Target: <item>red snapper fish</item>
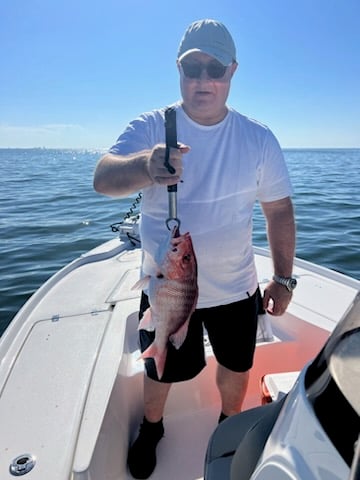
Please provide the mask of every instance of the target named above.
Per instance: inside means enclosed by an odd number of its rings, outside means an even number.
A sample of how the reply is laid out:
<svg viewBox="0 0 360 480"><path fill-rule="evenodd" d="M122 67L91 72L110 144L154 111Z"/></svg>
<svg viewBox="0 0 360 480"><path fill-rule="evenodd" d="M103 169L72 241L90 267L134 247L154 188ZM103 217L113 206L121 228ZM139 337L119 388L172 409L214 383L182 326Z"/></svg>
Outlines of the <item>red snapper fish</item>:
<svg viewBox="0 0 360 480"><path fill-rule="evenodd" d="M143 278L135 284L133 288L148 288L149 303L150 307L145 311L138 328L150 331L155 331L155 338L152 344L142 353L141 358L154 358L159 380L163 376L168 348L169 340L176 349L180 348L186 337L190 318L196 307L198 296L197 273L197 264L190 233L180 234L176 225L163 243L159 247L154 260L149 258L151 274Z"/></svg>

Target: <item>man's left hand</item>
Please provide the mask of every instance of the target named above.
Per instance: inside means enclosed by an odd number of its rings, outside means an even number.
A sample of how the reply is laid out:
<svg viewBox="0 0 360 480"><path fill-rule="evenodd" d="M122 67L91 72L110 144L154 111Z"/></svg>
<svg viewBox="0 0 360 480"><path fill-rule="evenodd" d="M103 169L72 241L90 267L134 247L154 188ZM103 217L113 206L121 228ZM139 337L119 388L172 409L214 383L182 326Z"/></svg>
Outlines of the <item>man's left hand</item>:
<svg viewBox="0 0 360 480"><path fill-rule="evenodd" d="M286 310L290 302L292 297L292 293L284 286L272 280L266 287L264 291L263 304L265 310L270 314L275 316L279 316L283 314Z"/></svg>

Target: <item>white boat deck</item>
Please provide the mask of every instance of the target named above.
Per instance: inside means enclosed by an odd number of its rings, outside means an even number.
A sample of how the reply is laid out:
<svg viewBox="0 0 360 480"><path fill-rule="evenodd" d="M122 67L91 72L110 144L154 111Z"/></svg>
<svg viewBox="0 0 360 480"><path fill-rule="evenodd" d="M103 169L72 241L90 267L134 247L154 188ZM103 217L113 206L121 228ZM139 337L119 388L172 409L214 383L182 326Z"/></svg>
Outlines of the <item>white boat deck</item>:
<svg viewBox="0 0 360 480"><path fill-rule="evenodd" d="M128 444L135 436L142 417L142 367L137 346L137 313L140 293L131 289L139 274L140 250L123 251L123 244L113 241L91 252L59 272L38 291L19 313L0 340L0 480L13 479L8 469L13 459L24 454L34 455L36 462L34 469L25 476L28 480L117 480L130 478L125 467ZM336 273L298 261L294 272L299 281L289 312L272 322L277 341L259 346L244 408L260 403L259 378L267 373L300 369L307 360L313 357L341 317L346 313L357 293L360 283ZM158 466L152 479L194 480L202 478L204 455L209 436L216 426L219 413L219 398L214 383L215 362L208 347L208 365L195 380L173 386L165 413L166 433L158 448ZM271 259L259 250L257 258L260 286L264 285L271 276ZM305 341L300 356L294 340L298 337ZM268 361L271 347L275 353L272 363Z"/></svg>

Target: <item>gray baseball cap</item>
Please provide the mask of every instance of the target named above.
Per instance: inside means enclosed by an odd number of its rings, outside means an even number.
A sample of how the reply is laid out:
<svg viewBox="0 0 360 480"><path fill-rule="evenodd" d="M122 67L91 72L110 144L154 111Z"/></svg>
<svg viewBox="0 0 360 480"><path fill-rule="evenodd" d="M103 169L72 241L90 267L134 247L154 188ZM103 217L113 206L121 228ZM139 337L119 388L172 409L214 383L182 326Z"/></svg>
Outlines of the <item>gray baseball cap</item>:
<svg viewBox="0 0 360 480"><path fill-rule="evenodd" d="M236 48L231 35L225 26L220 22L210 19L205 19L203 20L195 21L187 29L180 43L177 58L181 60L190 53L197 52L202 52L207 54L216 59L225 66L229 65L236 60Z"/></svg>

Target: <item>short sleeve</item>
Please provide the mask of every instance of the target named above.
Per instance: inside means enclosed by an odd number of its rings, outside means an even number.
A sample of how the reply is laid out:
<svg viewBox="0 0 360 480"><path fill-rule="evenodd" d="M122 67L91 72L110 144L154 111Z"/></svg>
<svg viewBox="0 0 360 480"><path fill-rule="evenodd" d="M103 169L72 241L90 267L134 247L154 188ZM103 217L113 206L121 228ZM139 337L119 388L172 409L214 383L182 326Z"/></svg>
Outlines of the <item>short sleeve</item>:
<svg viewBox="0 0 360 480"><path fill-rule="evenodd" d="M118 138L116 143L109 149L109 152L115 154L126 155L148 149L152 149L156 144L165 142L164 115L163 110L156 110L156 111L144 113L129 123L123 132Z"/></svg>
<svg viewBox="0 0 360 480"><path fill-rule="evenodd" d="M258 191L257 197L260 202L269 202L278 200L292 195L293 191L288 171L282 150L276 138L272 132L268 130L266 135L260 164L258 167L257 177Z"/></svg>

